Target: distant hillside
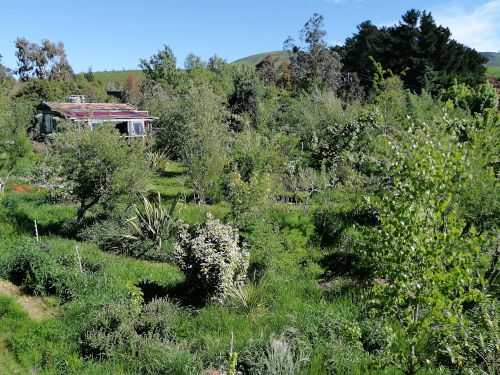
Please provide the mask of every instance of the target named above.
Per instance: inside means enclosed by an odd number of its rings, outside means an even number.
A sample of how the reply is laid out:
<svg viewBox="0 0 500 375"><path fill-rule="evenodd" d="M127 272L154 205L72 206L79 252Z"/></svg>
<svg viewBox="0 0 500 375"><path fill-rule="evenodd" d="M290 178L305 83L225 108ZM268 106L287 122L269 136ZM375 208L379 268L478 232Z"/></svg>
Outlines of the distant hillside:
<svg viewBox="0 0 500 375"><path fill-rule="evenodd" d="M278 51L268 52L257 54L242 58L231 63L234 64L247 64L253 66L257 65L260 61L262 61L269 53L273 58L285 61L289 61L288 51L281 50L283 51Z"/></svg>
<svg viewBox="0 0 500 375"><path fill-rule="evenodd" d="M144 74L142 70L118 70L114 71L93 72L95 79L101 82L104 88L109 83L119 82L123 86L124 81L130 73L134 73L135 76L139 82L144 79ZM84 73L79 73L82 75Z"/></svg>
<svg viewBox="0 0 500 375"><path fill-rule="evenodd" d="M275 58L280 60L289 61L289 56L287 51L282 50L282 51L265 52L245 57L232 62L234 64L247 64L253 66L257 65L261 61L269 54ZM489 60L487 64L484 64L488 67L500 67L500 53L494 52L478 52L482 55L488 58ZM497 70L490 70L493 72L497 73Z"/></svg>
<svg viewBox="0 0 500 375"><path fill-rule="evenodd" d="M489 60L487 64L485 64L486 66L491 67L500 67L500 53L492 52L478 52L482 55L488 58Z"/></svg>

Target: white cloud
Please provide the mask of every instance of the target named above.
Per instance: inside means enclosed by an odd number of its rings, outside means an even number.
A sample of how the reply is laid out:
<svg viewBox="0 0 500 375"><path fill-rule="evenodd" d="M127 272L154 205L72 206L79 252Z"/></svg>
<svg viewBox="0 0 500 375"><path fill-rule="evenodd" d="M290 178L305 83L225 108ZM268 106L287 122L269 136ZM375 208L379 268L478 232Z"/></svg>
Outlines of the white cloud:
<svg viewBox="0 0 500 375"><path fill-rule="evenodd" d="M500 50L500 0L491 0L472 7L466 7L465 4L460 4L456 2L437 8L432 9L432 13L437 23L449 28L452 33L452 38L462 43L479 51L491 51L495 52Z"/></svg>

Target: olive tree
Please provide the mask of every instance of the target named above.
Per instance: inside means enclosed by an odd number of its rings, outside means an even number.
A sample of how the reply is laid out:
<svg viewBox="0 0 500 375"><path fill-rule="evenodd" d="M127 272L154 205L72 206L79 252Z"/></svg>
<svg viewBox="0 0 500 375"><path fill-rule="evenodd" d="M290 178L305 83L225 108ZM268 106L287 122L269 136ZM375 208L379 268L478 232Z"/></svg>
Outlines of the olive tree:
<svg viewBox="0 0 500 375"><path fill-rule="evenodd" d="M108 125L102 125L92 130L88 127L81 127L73 126L68 130L52 136L53 142L46 159L46 163L50 170L59 176L62 182L58 187L66 189L78 204L77 220L78 224L83 220L87 211L96 204L103 204L106 208L110 208L113 201L122 196L131 196L144 191L147 180L148 170L141 150L137 147L128 147L125 140L116 129Z"/></svg>
<svg viewBox="0 0 500 375"><path fill-rule="evenodd" d="M229 143L227 119L229 115L223 104L223 99L216 94L209 85L191 86L186 92L170 95L159 87L149 100L149 106L155 114L159 115L157 136L157 147L164 151L173 158L181 161L188 169L187 173L191 179L195 193L195 197L198 203L203 204L208 200L213 199L217 193L218 181L228 160Z"/></svg>

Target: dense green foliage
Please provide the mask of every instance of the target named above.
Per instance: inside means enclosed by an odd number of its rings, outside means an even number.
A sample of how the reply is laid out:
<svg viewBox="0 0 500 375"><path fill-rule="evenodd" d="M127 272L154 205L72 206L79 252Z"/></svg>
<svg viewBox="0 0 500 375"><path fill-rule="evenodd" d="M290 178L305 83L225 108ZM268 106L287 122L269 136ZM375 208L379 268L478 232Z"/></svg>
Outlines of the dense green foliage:
<svg viewBox="0 0 500 375"><path fill-rule="evenodd" d="M446 87L455 77L470 84L475 84L482 81L485 70L483 64L489 61L476 51L453 40L449 29L436 24L434 19L430 13L413 10L407 12L396 26L378 28L369 21L361 23L358 27L358 32L346 40L345 45L335 48L340 54L344 70L353 73L357 73L364 85L368 85L373 73L371 65L368 60L370 56L395 72L400 72L409 67L403 79L409 89L419 91L423 89L429 90L429 84Z"/></svg>
<svg viewBox="0 0 500 375"><path fill-rule="evenodd" d="M144 160L138 149L134 147L127 147L126 143L117 130L111 127L99 126L95 129L75 127L70 125L70 129L52 136L53 144L47 156L47 168L56 174L56 178L60 176L65 176L65 181L56 188L62 190L62 186L72 196L79 205L77 216L78 223L82 221L87 211L98 203L104 206L110 206L116 198L126 195L131 196L145 189L144 181L147 176L147 171L142 166Z"/></svg>
<svg viewBox="0 0 500 375"><path fill-rule="evenodd" d="M127 143L112 126L85 127L59 123L58 132L43 140L33 136L31 119L41 101L62 100L66 94L95 90L95 100L108 100L93 72L60 82L32 78L15 89L11 80L3 81L0 96L0 176L6 188L0 198L0 282L7 287L0 290L0 370L29 374L224 374L261 375L376 374L494 374L499 369L500 271L499 227L500 123L497 91L483 80L474 53L449 40L447 29L436 26L428 13L408 12L399 26L380 29L366 23L340 53L345 71L352 46L371 76L343 75L337 54L326 47L321 15L313 15L302 31L304 46L294 46L289 64L276 64L271 55L256 66L230 65L216 55L205 61L191 53L182 71L168 45L141 64L144 79L129 78L124 85L140 106L155 115L154 132L141 144ZM467 60L459 70L449 68L450 48ZM40 301L51 301L46 315L36 315ZM405 45L418 35L420 53ZM384 55L373 54L374 47L382 48Z"/></svg>

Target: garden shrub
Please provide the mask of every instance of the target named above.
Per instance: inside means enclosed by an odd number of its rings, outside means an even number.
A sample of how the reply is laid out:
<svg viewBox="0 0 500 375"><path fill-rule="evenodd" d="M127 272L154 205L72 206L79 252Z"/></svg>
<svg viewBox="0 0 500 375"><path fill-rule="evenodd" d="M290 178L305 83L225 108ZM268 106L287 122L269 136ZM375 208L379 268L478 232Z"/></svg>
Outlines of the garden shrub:
<svg viewBox="0 0 500 375"><path fill-rule="evenodd" d="M132 309L129 302L117 301L107 304L98 311L81 334L81 343L83 352L95 358L103 357L124 362L126 366L142 374L196 374L200 372L202 367L198 358L180 345L175 334L181 312L177 306L164 299L158 299L144 305L141 311Z"/></svg>
<svg viewBox="0 0 500 375"><path fill-rule="evenodd" d="M209 213L206 223L192 227L187 224L180 224L178 234L178 241L175 246L175 256L180 267L186 275L188 281L205 290L211 299L222 301L226 296L230 286L241 284L245 278L248 266L249 254L245 249L245 245L240 246L238 230L215 219Z"/></svg>
<svg viewBox="0 0 500 375"><path fill-rule="evenodd" d="M9 280L21 287L28 293L34 295L56 295L66 302L97 290L103 290L110 283L103 276L103 258L82 254L81 261L83 272L80 272L78 261L74 248L61 248L53 247L50 242L37 243L31 238L23 237L7 249L5 253L0 259L0 276Z"/></svg>
<svg viewBox="0 0 500 375"><path fill-rule="evenodd" d="M175 332L178 321L178 314L180 314L180 308L166 299L161 298L159 299L154 299L149 303L145 305L138 320L135 325L136 331L140 334L148 334L150 333L159 335L160 338L165 339L173 339L175 336Z"/></svg>
<svg viewBox="0 0 500 375"><path fill-rule="evenodd" d="M447 89L442 91L442 100L447 101L449 100L454 106L468 110L472 113L478 113L488 108L495 109L498 105L498 95L496 89L489 82L480 86L476 89L468 87L465 83L459 83L455 80L454 84Z"/></svg>
<svg viewBox="0 0 500 375"><path fill-rule="evenodd" d="M229 184L228 201L231 207L231 217L238 227L245 228L252 226L262 213L266 207L268 202L271 190L271 182L269 173L259 175L253 172L248 182L244 181L239 173L234 173L229 180Z"/></svg>
<svg viewBox="0 0 500 375"><path fill-rule="evenodd" d="M137 340L138 338L133 329L133 323L136 313L131 307L130 304L122 301L118 301L106 305L99 311L95 315L89 325L82 335L82 348L87 355L100 356L113 357L115 351L126 351L133 344L134 336Z"/></svg>
<svg viewBox="0 0 500 375"><path fill-rule="evenodd" d="M250 369L249 374L254 375L297 375L302 373L307 367L310 358L307 348L300 345L295 345L284 333L277 337L271 337L267 345L263 349L251 354L245 359L250 365Z"/></svg>

